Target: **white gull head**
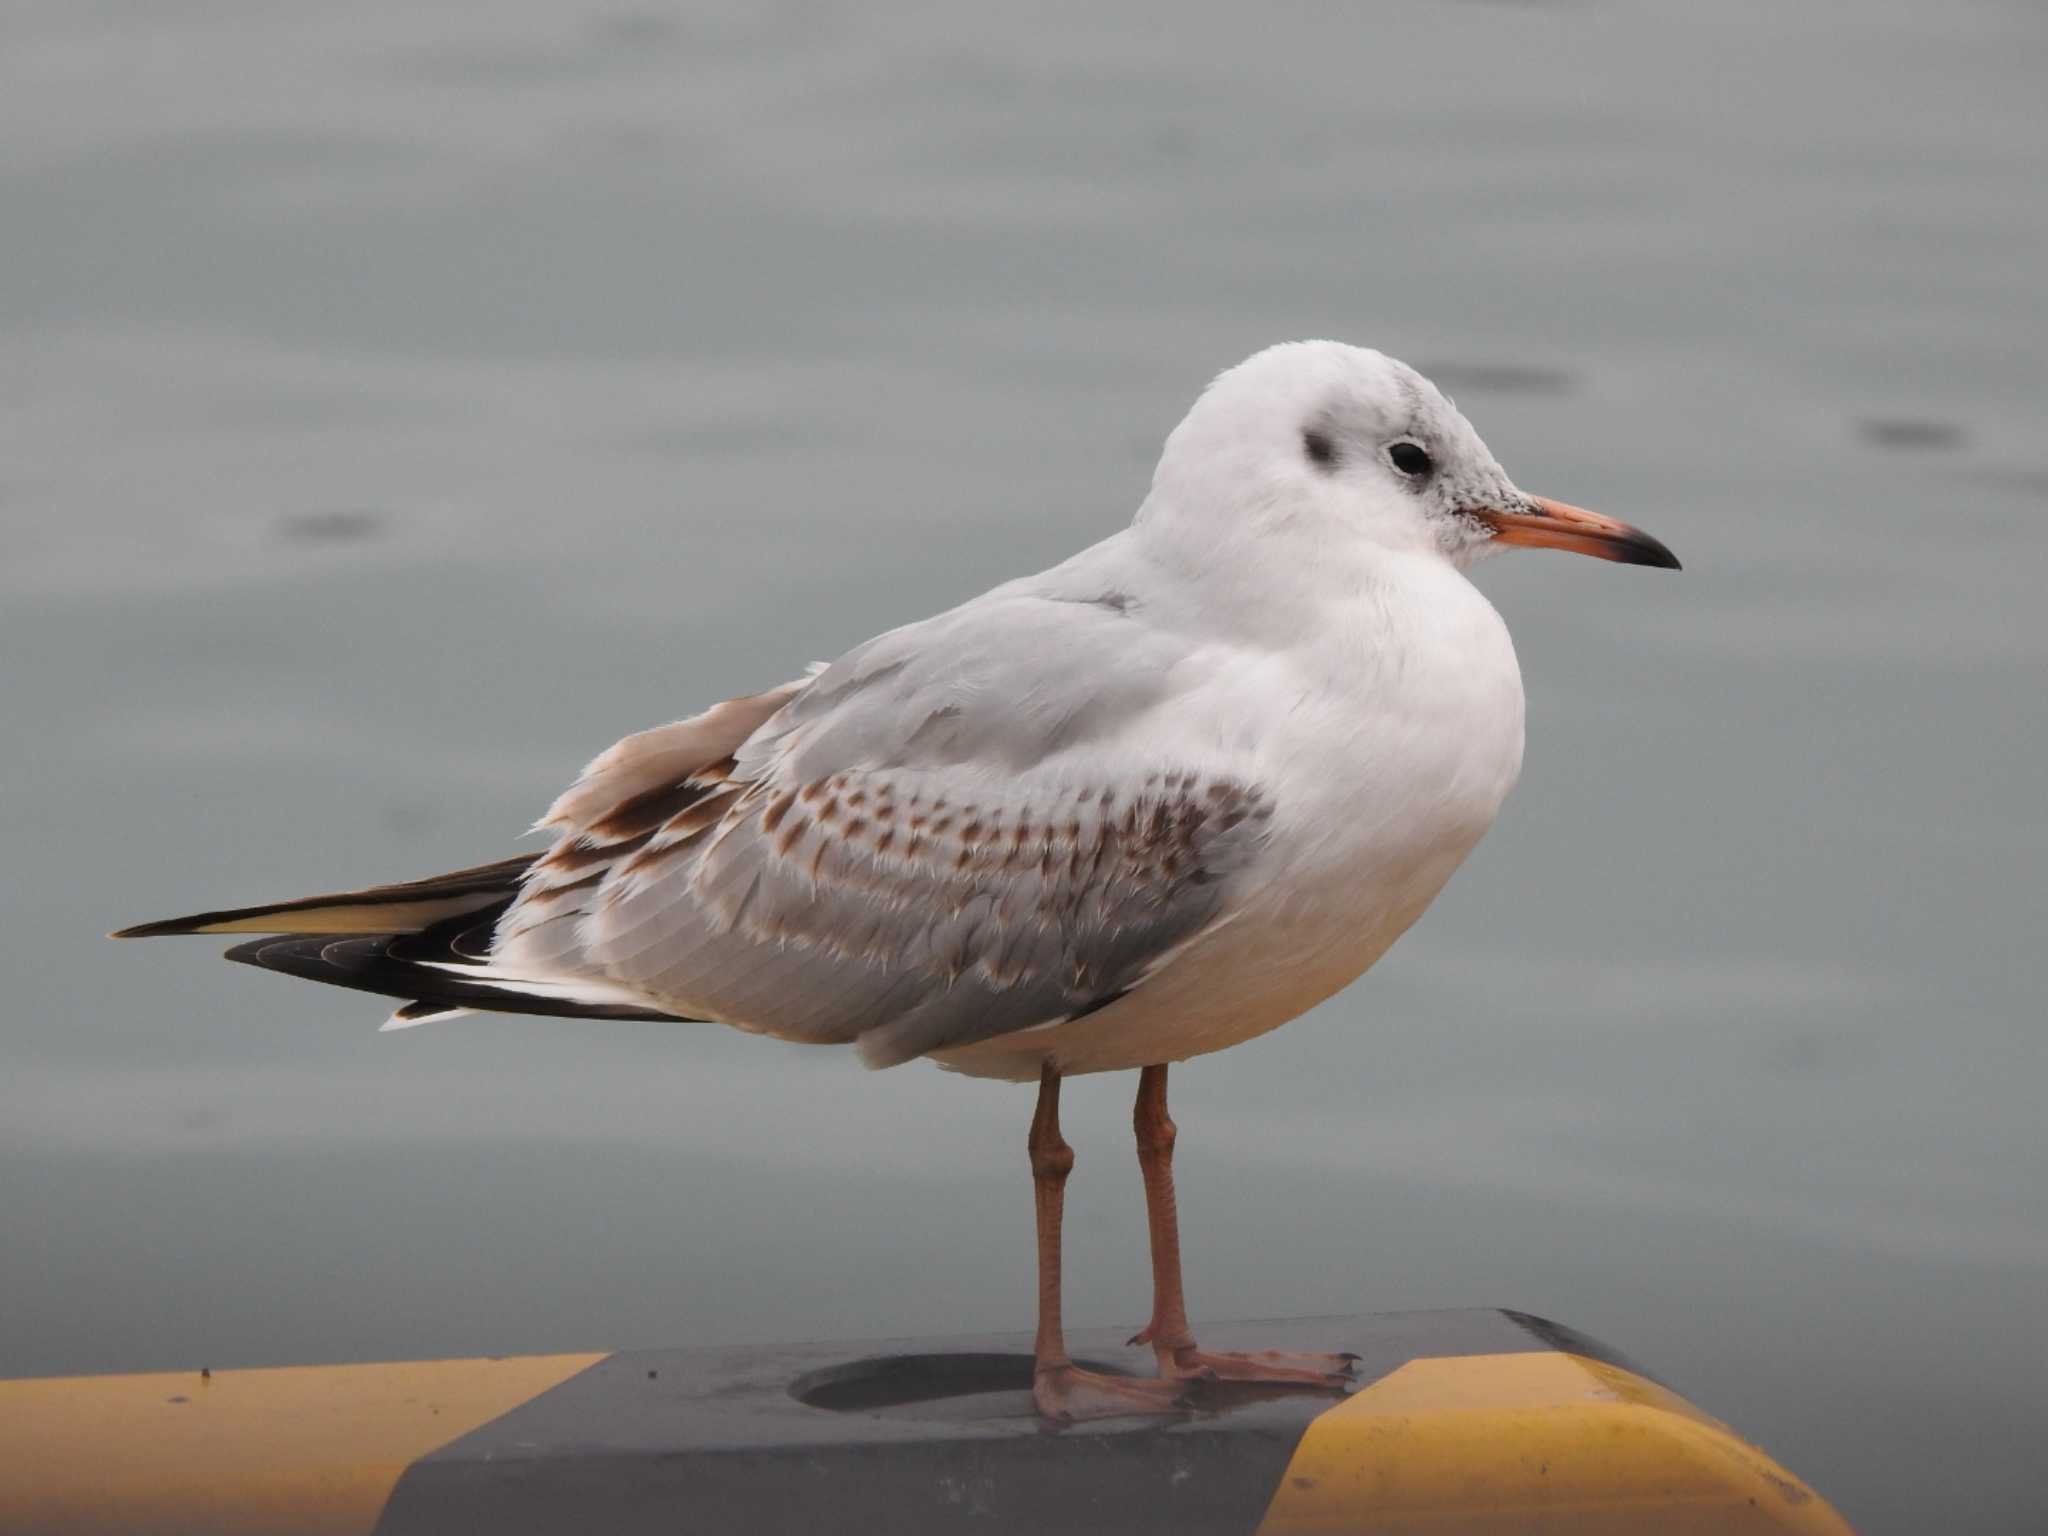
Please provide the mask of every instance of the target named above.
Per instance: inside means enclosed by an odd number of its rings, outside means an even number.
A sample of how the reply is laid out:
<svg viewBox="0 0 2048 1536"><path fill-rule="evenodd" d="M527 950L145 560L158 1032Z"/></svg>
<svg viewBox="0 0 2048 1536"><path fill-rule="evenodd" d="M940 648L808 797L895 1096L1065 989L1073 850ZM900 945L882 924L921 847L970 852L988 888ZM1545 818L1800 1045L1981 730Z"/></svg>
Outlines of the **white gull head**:
<svg viewBox="0 0 2048 1536"><path fill-rule="evenodd" d="M1211 549L1253 540L1305 541L1331 556L1363 549L1438 555L1460 569L1507 544L1559 547L1630 563L1676 567L1678 562L1659 542L1625 524L1520 491L1450 399L1414 368L1375 350L1329 341L1306 341L1272 346L1217 377L1168 438L1139 521Z"/></svg>

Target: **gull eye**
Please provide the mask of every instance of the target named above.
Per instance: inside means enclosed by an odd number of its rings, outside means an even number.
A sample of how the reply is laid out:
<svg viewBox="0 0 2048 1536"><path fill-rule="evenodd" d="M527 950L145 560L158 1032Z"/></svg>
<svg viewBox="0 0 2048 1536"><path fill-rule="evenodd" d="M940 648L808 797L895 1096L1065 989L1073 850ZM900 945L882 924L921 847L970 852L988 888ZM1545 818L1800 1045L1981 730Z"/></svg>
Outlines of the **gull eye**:
<svg viewBox="0 0 2048 1536"><path fill-rule="evenodd" d="M1408 477L1420 480L1434 471L1434 461L1427 451L1413 442L1401 441L1391 444L1387 451L1389 459L1397 471Z"/></svg>

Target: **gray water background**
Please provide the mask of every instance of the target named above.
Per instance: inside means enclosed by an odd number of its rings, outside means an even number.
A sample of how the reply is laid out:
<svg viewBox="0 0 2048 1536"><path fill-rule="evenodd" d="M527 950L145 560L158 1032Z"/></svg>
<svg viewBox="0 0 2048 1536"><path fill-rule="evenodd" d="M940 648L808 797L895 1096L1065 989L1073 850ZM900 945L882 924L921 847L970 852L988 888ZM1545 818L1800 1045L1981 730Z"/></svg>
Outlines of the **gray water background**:
<svg viewBox="0 0 2048 1536"><path fill-rule="evenodd" d="M1625 1348L1759 1440L1869 1531L2040 1529L2048 1295L2042 901L2048 338L2048 16L2034 4L1428 4L1192 10L1063 6L90 3L14 0L0 22L0 712L6 723L0 1113L0 1373L34 1374L1023 1328L1032 1298L1024 1091L697 1028L491 1018L379 1036L376 1001L225 967L203 941L108 946L105 928L176 911L413 875L497 856L586 758L621 734L761 685L1104 535L1136 507L1160 439L1210 373L1271 340L1324 333L1381 346L1435 372L1523 485L1638 521L1685 557L1682 576L1538 554L1492 562L1479 577L1516 633L1530 694L1528 769L1501 822L1423 922L1370 977L1306 1019L1174 1074L1193 1306L1211 1318L1494 1303L1551 1315ZM1070 1318L1137 1324L1148 1299L1124 1077L1071 1085Z"/></svg>

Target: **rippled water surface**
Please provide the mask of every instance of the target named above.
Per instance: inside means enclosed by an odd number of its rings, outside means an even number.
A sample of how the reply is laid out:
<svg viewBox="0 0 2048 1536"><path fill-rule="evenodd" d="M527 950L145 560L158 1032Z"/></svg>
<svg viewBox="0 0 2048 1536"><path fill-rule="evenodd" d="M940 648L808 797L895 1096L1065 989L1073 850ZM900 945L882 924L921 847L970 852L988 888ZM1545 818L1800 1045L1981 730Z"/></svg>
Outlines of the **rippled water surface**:
<svg viewBox="0 0 2048 1536"><path fill-rule="evenodd" d="M1162 437L1208 374L1269 340L1324 333L1385 346L1442 379L1522 484L1641 522L1686 557L1682 577L1535 555L1481 573L1516 634L1531 695L1528 771L1503 820L1420 927L1363 983L1288 1029L1175 1074L1193 1304L1210 1317L1499 1303L1554 1316L1624 1347L1760 1440L1870 1531L2020 1529L2040 1513L2048 1262L2041 966L2048 346L2044 13L2030 5L1418 4L1230 12L945 7L15 3L0 27L0 706L9 725L0 1122L0 1371L16 1374L990 1329L1029 1321L1026 1093L703 1029L484 1018L380 1037L375 1002L222 966L207 942L107 946L106 927L173 911L409 875L496 856L596 748L1060 557L1129 517ZM1072 1085L1071 1316L1137 1323L1147 1297L1125 1078Z"/></svg>

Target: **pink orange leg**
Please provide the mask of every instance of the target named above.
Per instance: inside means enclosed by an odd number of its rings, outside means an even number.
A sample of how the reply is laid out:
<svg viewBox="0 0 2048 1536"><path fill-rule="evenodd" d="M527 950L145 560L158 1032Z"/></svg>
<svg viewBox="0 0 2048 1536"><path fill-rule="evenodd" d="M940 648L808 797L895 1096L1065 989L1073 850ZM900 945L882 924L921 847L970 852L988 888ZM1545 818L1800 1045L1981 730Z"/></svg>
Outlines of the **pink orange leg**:
<svg viewBox="0 0 2048 1536"><path fill-rule="evenodd" d="M1061 1232L1065 1183L1074 1163L1073 1151L1061 1136L1058 1119L1059 1075L1049 1061L1042 1070L1039 1094L1028 1142L1036 1196L1038 1267L1038 1313L1033 1390L1037 1408L1046 1418L1063 1422L1131 1415L1172 1413L1181 1408L1186 1388L1179 1380L1122 1377L1087 1370L1072 1364L1064 1343L1061 1312Z"/></svg>
<svg viewBox="0 0 2048 1536"><path fill-rule="evenodd" d="M1146 1196L1155 1295L1151 1321L1130 1342L1152 1344L1162 1378L1174 1381L1210 1380L1342 1390L1352 1376L1356 1358L1350 1355L1276 1351L1248 1352L1210 1352L1198 1348L1187 1321L1171 1157L1178 1131L1167 1110L1167 1065L1144 1067L1132 1117Z"/></svg>

